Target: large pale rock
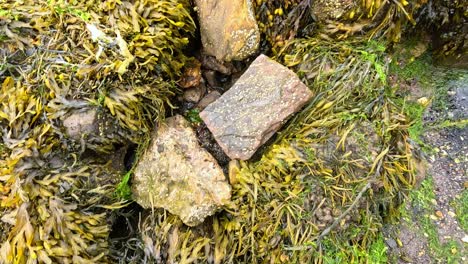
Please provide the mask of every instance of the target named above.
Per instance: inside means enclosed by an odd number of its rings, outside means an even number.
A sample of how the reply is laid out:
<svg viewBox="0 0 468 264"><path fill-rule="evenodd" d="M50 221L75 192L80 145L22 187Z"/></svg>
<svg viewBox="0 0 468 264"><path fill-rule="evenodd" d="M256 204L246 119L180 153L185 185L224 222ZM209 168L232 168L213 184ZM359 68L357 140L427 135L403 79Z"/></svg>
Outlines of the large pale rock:
<svg viewBox="0 0 468 264"><path fill-rule="evenodd" d="M209 105L199 114L227 155L232 159L247 160L255 153L257 149L271 137L293 113L297 112L311 98L312 94L308 87L304 85L294 73L285 67L261 54L232 87L217 100Z"/></svg>
<svg viewBox="0 0 468 264"><path fill-rule="evenodd" d="M98 120L97 113L96 109L90 109L80 112L75 112L63 119L63 124L69 137L78 140L83 136L97 133L98 129Z"/></svg>
<svg viewBox="0 0 468 264"><path fill-rule="evenodd" d="M199 146L196 136L189 123L182 116L178 115L167 119L165 124L161 125L153 136L149 148L142 156L134 172L133 185L133 197L139 204L145 208L159 207L179 216L186 225L194 226L203 222L206 217L212 215L230 200L230 187L221 168L210 154Z"/></svg>
<svg viewBox="0 0 468 264"><path fill-rule="evenodd" d="M207 54L214 56L218 59L226 61L237 60L242 60L255 53L259 45L260 38L260 34L253 10L252 5L250 0L196 0L200 24L201 38L204 49Z"/></svg>

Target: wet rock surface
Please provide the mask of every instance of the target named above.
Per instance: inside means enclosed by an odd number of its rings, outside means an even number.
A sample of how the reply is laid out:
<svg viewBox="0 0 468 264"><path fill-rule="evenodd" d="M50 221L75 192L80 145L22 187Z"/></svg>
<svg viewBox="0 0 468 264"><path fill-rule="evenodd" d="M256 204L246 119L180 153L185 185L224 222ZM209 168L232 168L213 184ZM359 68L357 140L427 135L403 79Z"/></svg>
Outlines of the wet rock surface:
<svg viewBox="0 0 468 264"><path fill-rule="evenodd" d="M98 118L96 109L89 109L85 111L77 112L73 113L67 117L63 121L63 126L65 127L67 135L73 139L78 140L84 135L88 135L97 132L98 128L97 123Z"/></svg>
<svg viewBox="0 0 468 264"><path fill-rule="evenodd" d="M187 226L195 226L203 222L206 217L212 215L230 200L230 187L222 170L216 161L206 150L202 149L198 143L195 133L188 122L182 116L178 115L167 119L165 124L161 125L154 134L149 147L140 160L134 172L133 197L143 208L164 208L173 214L178 215Z"/></svg>
<svg viewBox="0 0 468 264"><path fill-rule="evenodd" d="M312 96L311 92L292 71L261 54L250 66L247 70L230 89L217 100L209 105L201 112L200 116L214 136L216 140L227 155L232 159L247 160L255 153L257 149L269 139L282 125L290 116L302 108Z"/></svg>
<svg viewBox="0 0 468 264"><path fill-rule="evenodd" d="M213 91L209 93L204 97L200 101L197 106L198 108L202 110L204 109L210 104L217 100L221 95L218 91Z"/></svg>
<svg viewBox="0 0 468 264"><path fill-rule="evenodd" d="M198 60L194 59L190 61L189 61L185 67L185 70L181 80L179 84L182 88L186 88L195 87L199 85L200 85L201 77L201 64Z"/></svg>
<svg viewBox="0 0 468 264"><path fill-rule="evenodd" d="M203 97L206 92L207 89L203 81L196 87L190 88L185 90L183 95L183 99L188 102L192 103L196 103L200 101Z"/></svg>
<svg viewBox="0 0 468 264"><path fill-rule="evenodd" d="M198 15L200 23L201 38L204 50L208 54L214 56L218 59L227 61L236 60L242 60L255 53L258 48L260 39L260 34L250 0L220 0L216 1L202 0L195 0L198 10Z"/></svg>

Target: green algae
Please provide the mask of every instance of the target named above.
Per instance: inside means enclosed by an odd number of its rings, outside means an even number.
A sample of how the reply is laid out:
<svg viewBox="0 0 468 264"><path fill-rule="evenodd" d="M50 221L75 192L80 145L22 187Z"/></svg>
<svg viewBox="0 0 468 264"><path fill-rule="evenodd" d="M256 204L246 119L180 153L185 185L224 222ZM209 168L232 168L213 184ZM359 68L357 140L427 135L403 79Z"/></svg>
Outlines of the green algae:
<svg viewBox="0 0 468 264"><path fill-rule="evenodd" d="M113 168L112 161L93 158L104 153L111 153L121 146L130 142L143 144L154 125L165 117L165 109L173 107L169 99L179 91L176 85L186 58L183 51L195 31L195 24L191 17L188 1L71 1L3 1L0 5L1 40L0 95L1 156L0 165L0 213L2 217L0 228L0 263L108 263L109 256L110 217L113 211L126 206L126 202L115 195L116 187L122 176L121 171ZM84 109L95 109L98 114L98 131L77 141L68 136L62 122L67 116Z"/></svg>
<svg viewBox="0 0 468 264"><path fill-rule="evenodd" d="M37 260L47 263L60 262L106 262L139 263L143 262L280 263L363 263L371 259L377 262L385 258L379 230L383 223L397 215L399 206L415 183L415 147L410 141L411 123L395 96L397 88L389 86L386 47L400 40L402 30L414 23L413 15L424 1L361 1L337 20L321 24L310 20L310 1L255 1L256 15L266 42L266 52L275 55L277 60L295 71L315 94L315 98L288 123L257 161L242 162L237 183L233 185L233 202L201 226L189 229L176 217L163 210L147 211L139 220L138 231L126 241L122 251L109 241L109 217L113 211L126 205L120 198L128 199L131 170L124 175L108 169L108 164L82 159L82 146L67 137L60 125L63 117L83 107L95 108L116 128L83 140L86 147L100 153L111 153L118 145L130 142L140 144L138 154L148 142L148 133L173 105L170 98L178 92L176 83L187 60L184 50L195 31L188 1L106 1L50 1L46 3L17 5L13 0L0 4L0 21L5 27L0 30L1 66L0 124L3 129L0 141L1 238L0 261L18 263ZM198 121L195 113L187 118ZM90 28L99 34L94 38ZM55 168L43 164L57 164Z"/></svg>

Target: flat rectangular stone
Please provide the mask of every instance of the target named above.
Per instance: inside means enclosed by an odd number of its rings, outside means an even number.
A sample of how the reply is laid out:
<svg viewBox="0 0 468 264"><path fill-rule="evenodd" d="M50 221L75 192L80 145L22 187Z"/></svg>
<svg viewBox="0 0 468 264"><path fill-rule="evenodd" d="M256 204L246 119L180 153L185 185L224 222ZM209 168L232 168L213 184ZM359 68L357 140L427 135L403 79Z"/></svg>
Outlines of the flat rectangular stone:
<svg viewBox="0 0 468 264"><path fill-rule="evenodd" d="M200 116L226 154L232 159L248 160L255 152L263 144L282 126L290 116L301 109L312 97L312 92L300 80L294 72L264 55L259 55L234 85L216 101L209 105L201 112Z"/></svg>

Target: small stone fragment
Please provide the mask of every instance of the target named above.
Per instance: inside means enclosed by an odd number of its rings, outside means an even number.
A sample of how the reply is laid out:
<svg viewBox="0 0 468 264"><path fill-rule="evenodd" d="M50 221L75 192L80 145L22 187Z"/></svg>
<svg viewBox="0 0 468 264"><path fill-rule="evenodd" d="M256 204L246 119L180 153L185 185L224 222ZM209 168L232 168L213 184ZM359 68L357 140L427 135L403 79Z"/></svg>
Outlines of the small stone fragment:
<svg viewBox="0 0 468 264"><path fill-rule="evenodd" d="M216 79L216 72L212 70L208 70L203 72L203 75L207 82L209 86L213 88L216 87L220 86L218 81Z"/></svg>
<svg viewBox="0 0 468 264"><path fill-rule="evenodd" d="M196 88L191 88L186 90L185 90L183 95L183 99L186 101L194 103L197 103L200 99L202 95L201 96L200 90L199 90Z"/></svg>
<svg viewBox="0 0 468 264"><path fill-rule="evenodd" d="M185 90L183 95L183 99L186 101L194 103L196 103L200 101L205 93L206 93L206 87L203 82L196 87L190 88Z"/></svg>
<svg viewBox="0 0 468 264"><path fill-rule="evenodd" d="M76 112L67 117L63 121L63 126L65 127L67 135L71 138L78 140L80 139L82 135L87 135L95 133L98 129L97 122L97 111L94 109L89 109L82 112Z"/></svg>
<svg viewBox="0 0 468 264"><path fill-rule="evenodd" d="M202 110L204 109L210 104L217 100L222 95L217 91L213 91L209 93L202 99L201 99L197 106L200 110Z"/></svg>
<svg viewBox="0 0 468 264"><path fill-rule="evenodd" d="M219 0L215 1L209 0L195 0L197 6L200 24L201 38L204 50L208 54L216 57L217 59L226 61L237 60L242 60L255 53L258 48L260 40L260 33L255 19L255 15L252 6L251 0Z"/></svg>
<svg viewBox="0 0 468 264"><path fill-rule="evenodd" d="M182 88L186 88L195 87L199 85L200 85L201 77L201 64L198 60L194 59L187 63L185 67L186 67L181 80L179 84Z"/></svg>
<svg viewBox="0 0 468 264"><path fill-rule="evenodd" d="M396 249L397 248L397 244L395 240L393 238L389 238L385 240L386 244L392 249Z"/></svg>
<svg viewBox="0 0 468 264"><path fill-rule="evenodd" d="M226 75L231 75L233 68L232 70L232 66L228 63L222 63L224 62L217 60L215 57L206 55L202 57L202 66L207 69L210 70Z"/></svg>
<svg viewBox="0 0 468 264"><path fill-rule="evenodd" d="M231 159L247 160L255 153L257 149L269 139L283 124L290 116L301 109L309 100L312 96L312 92L300 80L292 71L264 55L260 55L232 87L217 100L205 108L200 115L220 146Z"/></svg>
<svg viewBox="0 0 468 264"><path fill-rule="evenodd" d="M465 235L462 239L462 240L464 243L468 243L468 235Z"/></svg>
<svg viewBox="0 0 468 264"><path fill-rule="evenodd" d="M444 216L442 212L440 211L436 211L435 213L438 218L443 218Z"/></svg>
<svg viewBox="0 0 468 264"><path fill-rule="evenodd" d="M135 169L132 188L135 201L145 208L164 208L173 214L178 215L187 226L195 226L203 222L206 217L212 215L230 200L230 187L221 168L213 157L204 149L199 146L195 133L188 122L182 116L178 115L167 119L165 124L161 125L153 135L151 144L141 158Z"/></svg>

